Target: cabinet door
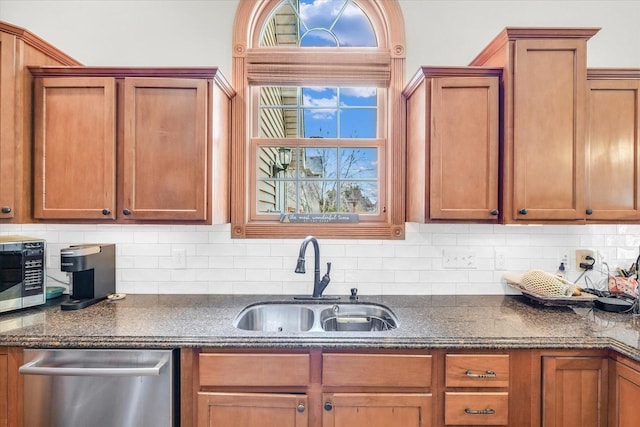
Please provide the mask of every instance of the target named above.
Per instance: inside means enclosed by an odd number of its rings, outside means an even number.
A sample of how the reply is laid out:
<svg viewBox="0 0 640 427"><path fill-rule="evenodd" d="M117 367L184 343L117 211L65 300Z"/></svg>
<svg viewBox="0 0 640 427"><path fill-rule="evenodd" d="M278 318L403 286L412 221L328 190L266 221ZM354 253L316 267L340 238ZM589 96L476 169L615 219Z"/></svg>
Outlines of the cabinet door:
<svg viewBox="0 0 640 427"><path fill-rule="evenodd" d="M515 47L513 126L513 180L513 218L524 221L537 220L573 220L584 219L584 143L586 83L586 41L569 39L527 40L516 40Z"/></svg>
<svg viewBox="0 0 640 427"><path fill-rule="evenodd" d="M14 217L16 208L15 191L18 184L16 177L16 167L20 167L17 156L16 133L14 122L16 104L15 87L16 78L15 71L15 57L14 53L16 41L14 36L0 33L0 219L10 219Z"/></svg>
<svg viewBox="0 0 640 427"><path fill-rule="evenodd" d="M610 408L610 420L609 427L634 427L638 425L638 410L637 406L640 401L640 372L616 361L611 382L610 397L612 405Z"/></svg>
<svg viewBox="0 0 640 427"><path fill-rule="evenodd" d="M498 149L499 139L498 130L499 118L498 114L499 92L498 78L482 77L466 78L433 78L432 103L431 147L430 214L431 219L497 219L498 211Z"/></svg>
<svg viewBox="0 0 640 427"><path fill-rule="evenodd" d="M9 358L7 354L5 349L0 349L0 426L4 426L8 425L8 417L9 397L10 395L8 387L9 364L8 361Z"/></svg>
<svg viewBox="0 0 640 427"><path fill-rule="evenodd" d="M387 427L391 426L414 427L427 427L432 425L432 398L430 394L370 393L324 393L323 399L322 427Z"/></svg>
<svg viewBox="0 0 640 427"><path fill-rule="evenodd" d="M607 359L600 357L543 357L543 394L542 398L543 406L543 426L548 427L607 427Z"/></svg>
<svg viewBox="0 0 640 427"><path fill-rule="evenodd" d="M308 423L307 397L303 395L247 393L208 393L200 392L198 396L198 427L306 427Z"/></svg>
<svg viewBox="0 0 640 427"><path fill-rule="evenodd" d="M6 348L0 348L0 426L23 426L22 401L22 379L18 372L18 368L22 365L22 348Z"/></svg>
<svg viewBox="0 0 640 427"><path fill-rule="evenodd" d="M116 165L116 151L115 82L114 78L82 77L40 78L35 80L34 217L44 219L115 219Z"/></svg>
<svg viewBox="0 0 640 427"><path fill-rule="evenodd" d="M638 128L640 124L640 80L597 80L589 81L587 159L587 194L586 207L587 219L602 220L636 220L640 218L639 198L640 194L640 134Z"/></svg>
<svg viewBox="0 0 640 427"><path fill-rule="evenodd" d="M123 198L120 205L125 219L140 220L208 220L209 198L210 132L208 83L206 79L126 78L124 82L124 130L122 163L123 167Z"/></svg>

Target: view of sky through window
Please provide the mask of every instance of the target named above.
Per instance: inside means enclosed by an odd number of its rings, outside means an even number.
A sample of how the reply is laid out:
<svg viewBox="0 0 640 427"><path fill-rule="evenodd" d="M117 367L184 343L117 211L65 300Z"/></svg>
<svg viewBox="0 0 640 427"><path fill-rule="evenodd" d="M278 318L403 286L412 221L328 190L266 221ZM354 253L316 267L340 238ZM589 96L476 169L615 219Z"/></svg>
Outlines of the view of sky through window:
<svg viewBox="0 0 640 427"><path fill-rule="evenodd" d="M270 213L303 212L332 212L379 213L379 167L380 147L378 138L379 88L326 85L303 86L257 86L258 106L258 137L269 143L259 146L257 154L257 193L258 212ZM301 47L330 48L376 47L377 43L371 22L359 6L353 0L282 0L266 24L261 35L260 46L291 48Z"/></svg>

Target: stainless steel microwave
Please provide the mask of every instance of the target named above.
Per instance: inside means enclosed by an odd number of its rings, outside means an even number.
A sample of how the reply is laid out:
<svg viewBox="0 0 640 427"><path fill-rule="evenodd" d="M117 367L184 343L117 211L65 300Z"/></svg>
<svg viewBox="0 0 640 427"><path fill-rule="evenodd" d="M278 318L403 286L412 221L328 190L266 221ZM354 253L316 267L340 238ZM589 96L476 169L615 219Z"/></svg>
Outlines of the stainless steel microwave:
<svg viewBox="0 0 640 427"><path fill-rule="evenodd" d="M45 280L45 254L46 244L45 240L21 236L12 235L8 236L0 236L0 312L5 312L27 307L37 306L46 303Z"/></svg>

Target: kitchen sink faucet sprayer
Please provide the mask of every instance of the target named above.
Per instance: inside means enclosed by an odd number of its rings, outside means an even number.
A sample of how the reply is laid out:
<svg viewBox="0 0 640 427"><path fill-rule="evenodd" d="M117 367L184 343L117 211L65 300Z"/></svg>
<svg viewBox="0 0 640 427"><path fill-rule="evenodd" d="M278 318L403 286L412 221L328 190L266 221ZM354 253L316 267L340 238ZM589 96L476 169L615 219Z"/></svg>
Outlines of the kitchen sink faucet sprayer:
<svg viewBox="0 0 640 427"><path fill-rule="evenodd" d="M302 274L306 273L305 266L305 255L306 249L309 243L312 243L314 248L314 285L312 299L319 299L326 298L322 294L330 282L330 278L329 274L331 269L331 263L327 262L327 272L320 280L320 252L318 243L316 238L312 236L308 236L303 241L301 245L296 267L294 272Z"/></svg>

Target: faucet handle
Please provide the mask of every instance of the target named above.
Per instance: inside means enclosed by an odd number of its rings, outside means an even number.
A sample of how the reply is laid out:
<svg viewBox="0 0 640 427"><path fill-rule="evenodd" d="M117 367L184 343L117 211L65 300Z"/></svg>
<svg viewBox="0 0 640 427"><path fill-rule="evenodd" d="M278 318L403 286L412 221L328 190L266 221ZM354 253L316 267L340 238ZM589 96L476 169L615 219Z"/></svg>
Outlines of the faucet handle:
<svg viewBox="0 0 640 427"><path fill-rule="evenodd" d="M331 264L329 261L327 264L327 271L320 282L321 290L321 294L328 285L330 281L331 280L329 275L330 273L331 268Z"/></svg>

